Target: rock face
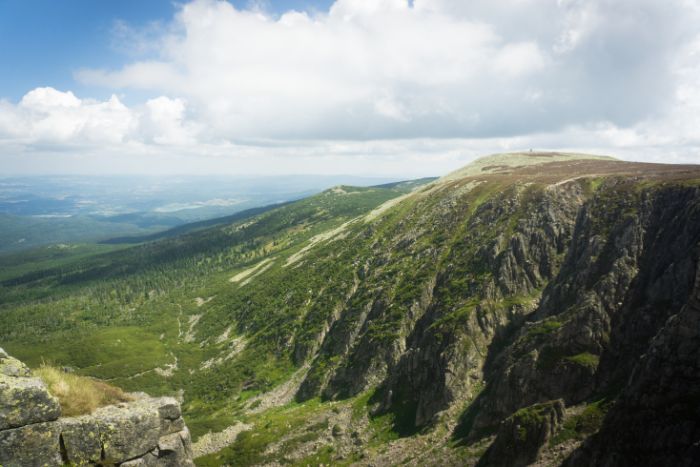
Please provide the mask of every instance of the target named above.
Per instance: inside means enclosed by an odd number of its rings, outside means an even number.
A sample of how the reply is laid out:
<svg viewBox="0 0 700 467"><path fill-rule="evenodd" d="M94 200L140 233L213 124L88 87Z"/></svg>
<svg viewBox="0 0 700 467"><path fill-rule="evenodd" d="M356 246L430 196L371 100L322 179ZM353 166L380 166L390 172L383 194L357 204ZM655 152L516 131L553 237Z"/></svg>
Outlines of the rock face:
<svg viewBox="0 0 700 467"><path fill-rule="evenodd" d="M677 320L693 312L693 284L697 281L700 193L696 187L673 187L647 192L636 190L629 181L616 181L607 191L605 198L594 198L583 207L577 221L569 252L561 270L545 290L531 322L522 327L510 345L496 354L488 379L488 388L470 409L474 416L467 429L474 438L494 427L507 416L522 407L555 398L562 398L567 405L579 404L595 396L614 394L627 385L620 404L634 393L637 401L651 402L651 393L641 397L639 387L633 390L628 382L629 377L639 378L654 354L658 375L647 370L647 390L659 391L664 374L670 372L686 373L683 377L675 374L679 403L697 391L692 380L700 376L697 361L684 361L666 349L663 361L657 348L669 325L669 317ZM686 352L696 344L689 326L665 342L673 342ZM657 396L659 406L668 401L672 392L660 391ZM621 424L617 433L633 434L629 424ZM642 414L640 407L632 408L633 403L623 412ZM698 426L685 426L685 435L699 437L691 434ZM655 422L650 419L644 429L654 433ZM638 439L645 446L655 445ZM654 436L655 443L661 442L659 436ZM609 465L620 465L619 459ZM620 438L619 434L605 440Z"/></svg>
<svg viewBox="0 0 700 467"><path fill-rule="evenodd" d="M8 356L3 350L0 354L0 430L4 430L42 422L56 420L60 415L60 408L57 400L51 396L42 381L30 376L30 371L21 361Z"/></svg>
<svg viewBox="0 0 700 467"><path fill-rule="evenodd" d="M144 395L131 402L100 408L90 415L60 418L60 408L56 399L51 396L41 380L32 377L28 367L3 353L4 357L0 358L0 465L7 467L85 465L166 466L193 466L191 442L189 432L181 416L180 407L174 398L151 398Z"/></svg>
<svg viewBox="0 0 700 467"><path fill-rule="evenodd" d="M594 436L568 459L566 466L651 466L655 465L696 466L700 459L700 274L696 274L694 289L689 303L677 314L668 319L661 330L653 339L649 349L640 360L617 402L606 418L600 432Z"/></svg>
<svg viewBox="0 0 700 467"><path fill-rule="evenodd" d="M569 163L495 168L492 173L442 180L410 197L384 223L356 224L341 245L359 252L353 256L355 286L320 318L311 352L298 352L297 359L307 359L312 366L296 398L343 399L373 388L373 413L394 413L396 430L409 435L468 403L453 437L468 444L498 433L487 465L523 465L535 461L541 446L559 425L562 406L604 406L611 413L598 416L595 427L586 426L586 435L602 430L570 457L571 465L700 465L699 379L698 268L700 261L700 169L696 166L671 166L583 160ZM521 411L554 401L547 422L533 429L538 439L517 439ZM521 452L498 461L511 445Z"/></svg>
<svg viewBox="0 0 700 467"><path fill-rule="evenodd" d="M564 411L564 403L560 400L529 406L520 410L502 422L495 440L477 465L485 467L521 467L529 465L536 460L541 449L556 432L563 419Z"/></svg>

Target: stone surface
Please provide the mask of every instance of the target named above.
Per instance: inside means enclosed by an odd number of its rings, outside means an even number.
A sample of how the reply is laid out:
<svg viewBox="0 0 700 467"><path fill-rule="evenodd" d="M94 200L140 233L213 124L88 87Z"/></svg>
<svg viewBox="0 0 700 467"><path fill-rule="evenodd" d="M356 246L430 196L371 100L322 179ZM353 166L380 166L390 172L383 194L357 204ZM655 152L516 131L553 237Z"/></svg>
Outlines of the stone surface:
<svg viewBox="0 0 700 467"><path fill-rule="evenodd" d="M675 187L646 191L636 190L630 181L616 181L582 206L576 220L566 257L559 272L548 284L536 310L504 346L496 348L487 358L489 363L485 376L488 388L470 408L461 429L473 440L498 427L500 422L519 409L537 403L560 398L568 405L580 404L596 394L616 394L627 382L635 367L667 320L682 309L690 298L696 274L695 265L698 260L697 240L700 236L700 194L696 187Z"/></svg>
<svg viewBox="0 0 700 467"><path fill-rule="evenodd" d="M28 368L18 360L0 353L0 467L19 467L76 465L117 465L149 467L167 467L193 466L191 438L181 415L180 405L175 399L167 397L151 398L144 394L137 395L134 401L100 408L91 414L78 417L59 418L60 410L58 403L50 394L41 380L32 377Z"/></svg>
<svg viewBox="0 0 700 467"><path fill-rule="evenodd" d="M161 423L158 411L154 405L140 401L135 403L104 407L97 410L92 416L97 419L103 448L103 459L108 462L117 463L138 457L149 451L158 444Z"/></svg>
<svg viewBox="0 0 700 467"><path fill-rule="evenodd" d="M61 437L67 458L72 462L78 465L93 463L100 461L102 453L102 446L100 428L100 424L94 417L88 416L82 416L80 417L60 419L61 429Z"/></svg>
<svg viewBox="0 0 700 467"><path fill-rule="evenodd" d="M60 407L57 400L50 394L42 381L37 378L28 377L21 364L17 364L15 359L5 359L0 363L6 372L0 373L0 430L48 421L56 420L60 415ZM7 372L18 375L16 376L8 376Z"/></svg>
<svg viewBox="0 0 700 467"><path fill-rule="evenodd" d="M49 422L29 425L22 427L0 431L0 464L4 467L33 467L46 466L51 467L63 465L59 443L60 429L60 424Z"/></svg>
<svg viewBox="0 0 700 467"><path fill-rule="evenodd" d="M185 427L185 422L181 417L174 420L166 419L161 418L161 427L160 432L162 436L167 434L176 433L183 430Z"/></svg>
<svg viewBox="0 0 700 467"><path fill-rule="evenodd" d="M620 397L605 419L601 430L570 456L565 465L571 467L598 466L602 467L651 466L687 467L700 465L700 269L695 277L695 284L692 296L687 306L666 322L662 329L654 338L649 349L638 362Z"/></svg>
<svg viewBox="0 0 700 467"><path fill-rule="evenodd" d="M141 457L124 462L120 464L120 467L157 467L162 465L160 462L158 455L158 450L156 449L147 453Z"/></svg>
<svg viewBox="0 0 700 467"><path fill-rule="evenodd" d="M493 443L481 459L478 465L480 467L523 467L531 464L536 461L541 450L556 432L563 419L564 413L564 401L558 400L541 404L537 404L520 410L510 417L502 422Z"/></svg>
<svg viewBox="0 0 700 467"><path fill-rule="evenodd" d="M193 457L193 446L189 430L186 426L182 431L178 432L182 441L187 457Z"/></svg>
<svg viewBox="0 0 700 467"><path fill-rule="evenodd" d="M163 397L152 400L152 403L158 406L158 411L161 418L171 420L175 420L181 417L181 411L180 406L176 399L169 397Z"/></svg>
<svg viewBox="0 0 700 467"><path fill-rule="evenodd" d="M12 377L27 377L31 376L31 372L25 364L18 360L5 354L6 356L0 359L0 375Z"/></svg>
<svg viewBox="0 0 700 467"><path fill-rule="evenodd" d="M178 433L172 433L174 434L167 435L160 438L158 442L158 447L159 451L174 451L183 450L182 441Z"/></svg>

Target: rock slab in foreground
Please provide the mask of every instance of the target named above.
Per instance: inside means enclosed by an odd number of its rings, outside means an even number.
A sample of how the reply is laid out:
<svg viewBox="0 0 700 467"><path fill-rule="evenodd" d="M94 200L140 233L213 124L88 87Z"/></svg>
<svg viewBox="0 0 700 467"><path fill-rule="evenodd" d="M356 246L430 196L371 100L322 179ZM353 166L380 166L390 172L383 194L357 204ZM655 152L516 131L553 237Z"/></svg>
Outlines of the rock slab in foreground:
<svg viewBox="0 0 700 467"><path fill-rule="evenodd" d="M9 356L0 348L0 430L21 427L27 425L56 420L60 415L60 407L58 401L50 394L42 381L38 378L31 377L31 372L23 363L16 359Z"/></svg>
<svg viewBox="0 0 700 467"><path fill-rule="evenodd" d="M191 437L181 415L179 403L173 397L151 398L144 395L131 402L100 408L92 414L78 417L59 418L60 410L57 402L38 378L33 378L25 365L0 351L0 466L7 467L55 466L72 465L106 465L155 467L166 466L193 466Z"/></svg>

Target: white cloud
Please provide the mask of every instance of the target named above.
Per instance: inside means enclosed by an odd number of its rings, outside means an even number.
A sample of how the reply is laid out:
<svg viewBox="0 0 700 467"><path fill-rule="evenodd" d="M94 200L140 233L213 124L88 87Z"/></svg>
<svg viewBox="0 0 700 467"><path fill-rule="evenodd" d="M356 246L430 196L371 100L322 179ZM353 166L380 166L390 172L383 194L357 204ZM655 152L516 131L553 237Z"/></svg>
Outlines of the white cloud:
<svg viewBox="0 0 700 467"><path fill-rule="evenodd" d="M531 147L587 149L658 160L665 151L680 161L698 158L700 109L700 9L696 0L505 0L501 1L417 0L337 0L328 12L291 12L271 14L262 1L243 11L222 0L195 0L181 6L171 23L151 24L141 31L119 22L114 31L129 61L119 69L92 69L89 64L75 75L82 83L104 87L113 92L148 94L153 97L128 108L116 96L106 101L94 101L45 87L31 91L17 104L0 100L0 151L17 153L60 152L66 147L86 153L119 154L124 160L169 157L182 167L223 167L249 171L407 171L407 161L416 165L412 172L452 168L478 153Z"/></svg>
<svg viewBox="0 0 700 467"><path fill-rule="evenodd" d="M29 143L70 143L86 142L111 144L123 142L135 121L133 113L114 95L107 101L81 100L70 92L61 92L49 87L35 89L26 94L16 106L6 103L0 106L0 139L10 138Z"/></svg>
<svg viewBox="0 0 700 467"><path fill-rule="evenodd" d="M213 136L229 138L382 138L473 134L479 131L479 121L488 126L507 100L529 92L528 79L543 68L545 57L537 44L528 40L506 40L486 22L410 6L406 0L338 0L327 14L286 13L275 19L256 10L240 11L228 3L200 0L185 5L177 16L175 32L164 39L159 59L130 64L119 70L83 70L76 75L83 82L111 87L138 88L185 96L197 111L197 117L208 123ZM482 104L487 100L494 101L488 108ZM476 108L480 118L472 118Z"/></svg>
<svg viewBox="0 0 700 467"><path fill-rule="evenodd" d="M241 11L224 1L196 0L183 6L172 25L158 39L159 59L133 62L117 70L81 70L76 76L85 83L110 87L142 89L186 97L196 118L207 125L209 137L233 140L247 138L366 139L432 137L487 137L555 131L566 126L606 121L625 127L660 113L676 91L671 66L674 55L697 29L698 13L682 0L660 3L655 0L509 0L497 3L448 0L337 0L328 12L312 14L290 11L275 18L260 7Z"/></svg>
<svg viewBox="0 0 700 467"><path fill-rule="evenodd" d="M70 146L73 151L85 147L119 145L125 143L150 143L173 146L194 144L200 127L197 123L186 120L186 105L183 99L173 99L163 96L149 100L142 106L131 108L124 105L116 95L105 101L78 98L71 92L64 92L48 87L34 89L27 93L17 105L0 102L0 144L10 142L32 146L58 145L65 144Z"/></svg>
<svg viewBox="0 0 700 467"><path fill-rule="evenodd" d="M142 120L142 127L146 135L151 135L152 141L158 144L173 145L179 145L192 144L196 143L196 134L198 131L198 125L193 122L187 122L185 119L186 108L185 103L182 99L172 99L163 96L147 101L145 105L147 111L144 114Z"/></svg>

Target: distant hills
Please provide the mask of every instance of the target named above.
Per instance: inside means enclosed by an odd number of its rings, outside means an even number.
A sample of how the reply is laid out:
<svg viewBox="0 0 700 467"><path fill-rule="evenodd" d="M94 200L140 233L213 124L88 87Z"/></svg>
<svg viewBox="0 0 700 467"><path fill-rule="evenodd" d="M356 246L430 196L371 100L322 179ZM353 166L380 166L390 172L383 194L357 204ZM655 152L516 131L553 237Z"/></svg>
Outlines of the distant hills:
<svg viewBox="0 0 700 467"><path fill-rule="evenodd" d="M315 176L253 177L247 178L219 176L201 177L83 176L0 178L0 253L23 250L45 245L67 243L91 243L117 238L122 241L127 237L148 237L175 227L232 215L238 212L307 197L339 182L372 185L387 179L346 176Z"/></svg>

